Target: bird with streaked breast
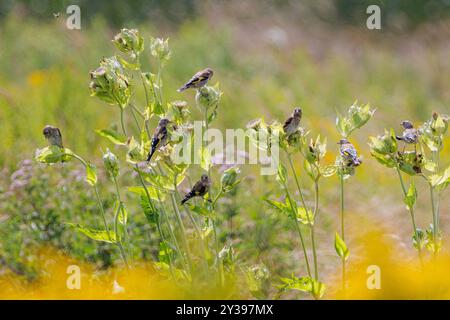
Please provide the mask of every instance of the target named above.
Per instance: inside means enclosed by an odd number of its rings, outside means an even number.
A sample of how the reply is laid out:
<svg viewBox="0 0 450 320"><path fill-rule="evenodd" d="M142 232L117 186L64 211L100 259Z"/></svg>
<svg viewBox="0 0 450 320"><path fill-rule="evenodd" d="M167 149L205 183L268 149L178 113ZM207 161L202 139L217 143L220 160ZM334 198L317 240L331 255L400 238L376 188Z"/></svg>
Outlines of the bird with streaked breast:
<svg viewBox="0 0 450 320"><path fill-rule="evenodd" d="M181 202L181 205L185 204L188 200L194 197L202 197L208 193L210 188L211 182L208 175L207 174L203 174L200 179L201 180L197 181L190 191L186 194Z"/></svg>
<svg viewBox="0 0 450 320"><path fill-rule="evenodd" d="M187 82L180 88L176 91L181 92L182 92L190 88L199 88L205 86L207 83L212 77L214 73L212 69L210 68L205 68L205 69L198 72Z"/></svg>
<svg viewBox="0 0 450 320"><path fill-rule="evenodd" d="M290 135L297 131L300 125L300 123L302 116L302 110L299 108L295 108L291 115L285 122L283 126L283 128L284 132L288 135Z"/></svg>
<svg viewBox="0 0 450 320"><path fill-rule="evenodd" d="M147 158L147 162L150 161L155 152L160 148L166 144L167 144L168 140L168 131L167 127L170 122L170 120L166 118L161 118L159 121L158 125L155 130L151 141L151 148Z"/></svg>
<svg viewBox="0 0 450 320"><path fill-rule="evenodd" d="M346 139L341 139L338 143L340 146L340 154L344 160L347 164L347 165L351 165L355 167L360 165L362 162L360 158L359 158L355 147Z"/></svg>

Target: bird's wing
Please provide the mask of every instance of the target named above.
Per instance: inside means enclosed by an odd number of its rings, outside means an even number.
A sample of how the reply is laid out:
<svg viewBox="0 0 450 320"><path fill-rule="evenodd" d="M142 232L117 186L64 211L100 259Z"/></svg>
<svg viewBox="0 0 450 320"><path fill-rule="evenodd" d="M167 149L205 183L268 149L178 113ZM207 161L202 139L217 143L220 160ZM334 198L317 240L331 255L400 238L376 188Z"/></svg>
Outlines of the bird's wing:
<svg viewBox="0 0 450 320"><path fill-rule="evenodd" d="M293 117L289 117L285 122L283 126L283 128L287 128L292 122L293 121Z"/></svg>
<svg viewBox="0 0 450 320"><path fill-rule="evenodd" d="M344 155L350 157L355 158L357 157L357 153L356 149L352 146L349 145L342 149L343 156Z"/></svg>

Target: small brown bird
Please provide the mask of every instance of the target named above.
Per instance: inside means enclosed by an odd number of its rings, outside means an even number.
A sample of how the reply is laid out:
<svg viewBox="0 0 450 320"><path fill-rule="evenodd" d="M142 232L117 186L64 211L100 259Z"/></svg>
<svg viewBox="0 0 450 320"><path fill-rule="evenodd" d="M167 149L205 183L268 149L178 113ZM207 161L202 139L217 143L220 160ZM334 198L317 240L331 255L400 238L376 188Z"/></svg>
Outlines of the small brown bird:
<svg viewBox="0 0 450 320"><path fill-rule="evenodd" d="M61 133L59 129L59 128L51 126L52 125L46 125L43 130L43 134L47 140L50 146L55 145L61 148L63 148L62 137Z"/></svg>
<svg viewBox="0 0 450 320"><path fill-rule="evenodd" d="M212 78L213 74L213 70L211 68L207 68L198 72L186 83L180 88L176 91L181 92L182 92L190 88L199 88L205 86L208 81Z"/></svg>
<svg viewBox="0 0 450 320"><path fill-rule="evenodd" d="M161 118L159 121L157 128L156 128L151 141L151 149L148 155L147 160L148 161L150 161L154 153L161 147L167 144L168 140L168 132L167 127L170 122L171 121L166 118Z"/></svg>
<svg viewBox="0 0 450 320"><path fill-rule="evenodd" d="M203 174L200 180L196 182L191 191L187 193L181 202L181 206L185 203L190 199L197 196L202 197L207 193L208 193L211 183L211 182L207 174Z"/></svg>
<svg viewBox="0 0 450 320"><path fill-rule="evenodd" d="M406 120L405 120L401 122L401 124L405 130L403 132L401 136L396 136L396 139L405 142L405 144L403 150L403 152L407 144L414 144L416 149L416 145L418 141L419 135L419 131L413 127L413 125L410 121Z"/></svg>
<svg viewBox="0 0 450 320"><path fill-rule="evenodd" d="M283 128L284 132L288 135L292 134L298 130L300 123L300 122L302 115L302 110L299 108L295 108L292 114L285 122L283 126Z"/></svg>
<svg viewBox="0 0 450 320"><path fill-rule="evenodd" d="M353 167L359 166L362 162L358 156L357 152L354 146L346 139L341 139L338 143L340 146L340 154L348 166L355 166Z"/></svg>

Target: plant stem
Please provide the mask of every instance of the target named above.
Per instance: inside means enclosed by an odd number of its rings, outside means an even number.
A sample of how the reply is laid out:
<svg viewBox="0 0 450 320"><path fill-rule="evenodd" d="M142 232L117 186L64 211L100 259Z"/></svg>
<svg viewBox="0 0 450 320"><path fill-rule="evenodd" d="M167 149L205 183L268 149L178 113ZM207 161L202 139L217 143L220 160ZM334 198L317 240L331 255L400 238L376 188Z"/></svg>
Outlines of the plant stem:
<svg viewBox="0 0 450 320"><path fill-rule="evenodd" d="M95 184L93 187L95 191L98 204L99 205L102 218L105 228L107 232L109 241L113 242L111 238L111 237L104 210L103 205L100 198L97 186Z"/></svg>
<svg viewBox="0 0 450 320"><path fill-rule="evenodd" d="M120 110L120 115L121 127L124 135L127 136L127 135L124 122L124 108L121 106L119 106Z"/></svg>
<svg viewBox="0 0 450 320"><path fill-rule="evenodd" d="M311 221L310 218L308 211L308 207L306 205L301 187L300 186L297 174L294 167L292 159L291 154L287 152L287 156L289 161L290 167L294 177L299 194L299 197L301 201L302 205L305 210L306 215L310 229L312 247L313 253L314 265L314 269L315 279L318 280L319 276L318 272L318 268L315 239L314 225L314 221ZM316 195L317 200L318 200L318 190L317 188ZM315 219L315 213L316 209L315 209L313 219ZM317 201L316 202L316 207L317 209Z"/></svg>
<svg viewBox="0 0 450 320"><path fill-rule="evenodd" d="M296 226L297 231L299 235L300 240L304 256L308 275L311 279L312 278L311 273L308 256L307 254L305 245L302 233L296 216L295 217L294 215L294 219ZM292 213L295 215L296 210L295 209L293 203L293 201L288 190L286 183L285 182L283 183L286 194L287 197L291 207Z"/></svg>
<svg viewBox="0 0 450 320"><path fill-rule="evenodd" d="M173 193L170 194L173 208L174 209L178 224L180 228L182 235L182 241L186 251L187 261L188 259L188 264L190 272L192 271L192 263L191 256L188 244L186 237L186 233L181 217L179 210L177 206L175 198Z"/></svg>
<svg viewBox="0 0 450 320"><path fill-rule="evenodd" d="M115 230L117 243L121 251L121 254L125 257L124 261L126 261L126 256L123 248L122 241L120 237L118 232L119 214L122 210L122 216L123 214L123 205L120 194L119 188L116 177L114 176L113 175L113 180L115 185L117 197L119 202L117 211L115 216L114 229ZM125 217L123 215L123 221L122 221L124 229L124 234L126 239L128 238L127 235L127 229ZM128 268L128 264L127 262L127 266Z"/></svg>
<svg viewBox="0 0 450 320"><path fill-rule="evenodd" d="M420 262L421 266L423 266L423 264L421 252L421 243L419 243L420 239L417 233L417 229L415 220L413 207L412 206L409 210L413 227L413 232L418 242L417 249ZM404 182L398 165L396 162L396 169L399 179L402 189L404 196L405 198L407 194L406 186L405 188Z"/></svg>
<svg viewBox="0 0 450 320"><path fill-rule="evenodd" d="M341 220L341 238L345 243L345 234L344 213L344 182L343 173L340 173L340 194L341 214L340 218ZM342 258L341 256L342 264L342 287L343 291L345 291L346 285L346 271L345 256L343 256Z"/></svg>

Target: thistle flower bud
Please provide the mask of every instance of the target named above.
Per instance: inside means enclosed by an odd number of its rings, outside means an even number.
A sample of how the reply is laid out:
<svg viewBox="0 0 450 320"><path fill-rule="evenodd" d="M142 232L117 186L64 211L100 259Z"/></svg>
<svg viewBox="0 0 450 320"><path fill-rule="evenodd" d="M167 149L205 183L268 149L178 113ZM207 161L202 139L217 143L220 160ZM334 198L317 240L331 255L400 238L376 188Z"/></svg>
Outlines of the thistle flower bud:
<svg viewBox="0 0 450 320"><path fill-rule="evenodd" d="M210 87L212 86L206 86L202 87L197 90L196 99L197 103L204 108L208 109L208 108L217 106L220 100L221 96L223 92L217 87L219 86Z"/></svg>
<svg viewBox="0 0 450 320"><path fill-rule="evenodd" d="M125 28L120 30L122 31L116 35L112 41L117 48L122 52L128 54L138 54L144 50L144 40L140 35L138 29L127 29Z"/></svg>
<svg viewBox="0 0 450 320"><path fill-rule="evenodd" d="M246 125L246 127L247 129L251 129L257 131L261 128L262 123L262 119L260 118L252 120Z"/></svg>
<svg viewBox="0 0 450 320"><path fill-rule="evenodd" d="M129 81L123 70L122 66L115 56L109 58L105 58L100 62L100 66L95 70L90 72L91 81L89 85L92 96L96 96L110 104L118 104L122 107L125 107L130 99L131 93L129 85Z"/></svg>
<svg viewBox="0 0 450 320"><path fill-rule="evenodd" d="M170 59L171 53L168 43L168 39L162 40L164 39L158 38L151 38L150 43L150 48L152 56L156 58L161 61L166 61Z"/></svg>
<svg viewBox="0 0 450 320"><path fill-rule="evenodd" d="M230 190L236 185L240 182L237 178L238 178L238 174L240 173L239 167L231 167L224 172L221 178L221 186L223 191L226 192Z"/></svg>
<svg viewBox="0 0 450 320"><path fill-rule="evenodd" d="M103 154L103 158L104 166L108 174L111 178L113 178L117 177L119 170L119 166L117 157L108 149L107 149L106 153Z"/></svg>

